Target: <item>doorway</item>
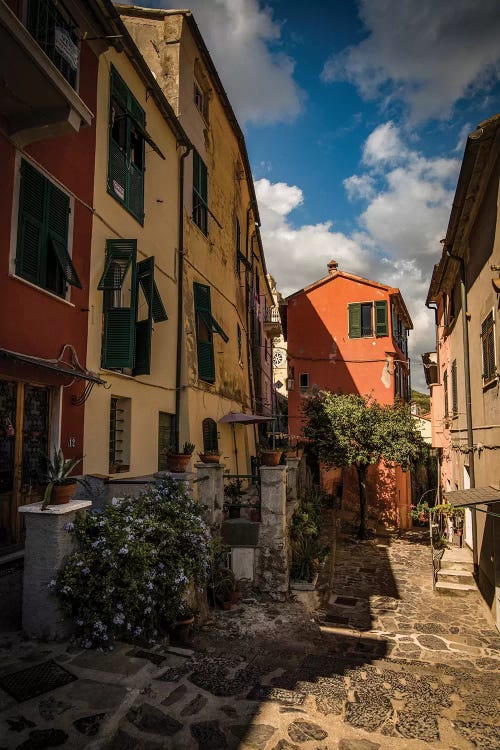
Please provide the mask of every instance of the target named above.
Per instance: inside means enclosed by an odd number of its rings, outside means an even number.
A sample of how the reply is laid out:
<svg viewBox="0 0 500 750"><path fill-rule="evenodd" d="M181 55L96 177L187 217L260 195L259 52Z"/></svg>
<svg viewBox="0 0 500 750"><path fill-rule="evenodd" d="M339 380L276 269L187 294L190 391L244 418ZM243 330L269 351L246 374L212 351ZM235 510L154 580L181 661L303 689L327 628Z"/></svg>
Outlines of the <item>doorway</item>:
<svg viewBox="0 0 500 750"><path fill-rule="evenodd" d="M0 379L0 555L7 554L22 548L24 543L23 520L18 512L19 506L40 500L45 471L45 457L48 453L50 432L51 396L50 387Z"/></svg>

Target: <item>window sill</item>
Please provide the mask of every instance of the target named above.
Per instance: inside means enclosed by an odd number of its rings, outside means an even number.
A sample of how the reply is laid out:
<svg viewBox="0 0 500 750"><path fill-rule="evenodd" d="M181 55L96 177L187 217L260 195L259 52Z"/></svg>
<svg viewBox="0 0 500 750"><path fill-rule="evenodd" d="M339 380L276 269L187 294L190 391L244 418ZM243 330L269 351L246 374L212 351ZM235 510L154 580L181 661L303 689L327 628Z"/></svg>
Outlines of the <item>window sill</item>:
<svg viewBox="0 0 500 750"><path fill-rule="evenodd" d="M499 376L498 374L487 380L483 380L482 385L483 391L494 385L499 382L500 378L500 374Z"/></svg>
<svg viewBox="0 0 500 750"><path fill-rule="evenodd" d="M209 243L210 241L208 232L206 235L203 231L198 225L195 221L192 216L191 217L190 215L189 220L190 223L206 242Z"/></svg>
<svg viewBox="0 0 500 750"><path fill-rule="evenodd" d="M26 285L39 292L47 296L72 308L76 307L74 303L70 302L69 300L59 296L15 274L10 273L9 276L12 279Z"/></svg>

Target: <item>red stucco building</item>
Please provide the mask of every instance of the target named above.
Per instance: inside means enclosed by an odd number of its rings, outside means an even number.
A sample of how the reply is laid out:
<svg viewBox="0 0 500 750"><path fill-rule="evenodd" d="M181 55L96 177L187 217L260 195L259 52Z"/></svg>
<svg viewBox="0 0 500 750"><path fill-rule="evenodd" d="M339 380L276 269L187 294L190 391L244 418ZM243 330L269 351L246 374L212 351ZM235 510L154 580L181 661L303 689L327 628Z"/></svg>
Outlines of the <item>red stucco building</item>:
<svg viewBox="0 0 500 750"><path fill-rule="evenodd" d="M86 387L99 379L85 369L87 341L89 272L91 244L95 149L94 115L96 106L98 62L105 34L113 33L99 4L76 1L55 3L50 0L0 0L0 78L2 82L0 101L0 293L2 311L0 315L0 554L16 548L22 541L21 521L16 507L36 499L44 467L43 455L53 446L62 446L66 457L81 457L83 449L83 396Z"/></svg>
<svg viewBox="0 0 500 750"><path fill-rule="evenodd" d="M302 400L316 390L329 390L336 393L354 393L373 396L380 404L392 404L396 398L410 399L410 368L407 345L408 331L414 327L399 289L341 271L335 261L328 263L328 275L289 296L283 309L288 349L289 377L289 434L300 435L302 428ZM372 482L369 505L377 510L377 516L391 524L406 525L409 505L409 476L398 467L392 471L384 497L380 491L380 474L384 470L372 471ZM343 493L343 507L357 504L357 480L344 470ZM328 488L331 479L322 471L322 484Z"/></svg>

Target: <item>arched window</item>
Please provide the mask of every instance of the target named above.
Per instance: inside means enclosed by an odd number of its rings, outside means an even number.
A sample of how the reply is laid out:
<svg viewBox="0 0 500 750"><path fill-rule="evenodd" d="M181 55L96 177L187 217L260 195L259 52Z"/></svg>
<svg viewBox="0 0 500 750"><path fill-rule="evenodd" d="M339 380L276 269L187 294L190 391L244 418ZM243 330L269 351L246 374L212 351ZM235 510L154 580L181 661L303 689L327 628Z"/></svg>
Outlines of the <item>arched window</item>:
<svg viewBox="0 0 500 750"><path fill-rule="evenodd" d="M203 443L203 448L205 452L210 451L218 451L218 446L217 427L216 422L212 419L208 418L202 421Z"/></svg>

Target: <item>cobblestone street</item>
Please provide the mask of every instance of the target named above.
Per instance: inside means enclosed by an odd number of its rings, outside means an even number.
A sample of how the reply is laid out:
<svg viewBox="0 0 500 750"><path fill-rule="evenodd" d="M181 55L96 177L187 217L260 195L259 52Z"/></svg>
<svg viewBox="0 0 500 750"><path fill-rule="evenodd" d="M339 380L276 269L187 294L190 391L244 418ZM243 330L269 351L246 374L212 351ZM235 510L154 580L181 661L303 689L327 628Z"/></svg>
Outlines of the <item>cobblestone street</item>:
<svg viewBox="0 0 500 750"><path fill-rule="evenodd" d="M53 659L79 679L20 704L0 690L0 747L22 749L64 746L127 750L240 748L246 750L369 750L433 748L495 750L500 746L498 715L500 638L479 596L446 597L433 594L429 551L424 533L412 531L401 537L382 537L358 544L347 536L338 547L332 597L316 606L312 617L299 602L276 603L248 596L236 611L215 611L209 624L197 633L192 650L154 648L149 651L121 644L111 653L82 652L66 645L33 644L14 635L2 636L2 675Z"/></svg>

